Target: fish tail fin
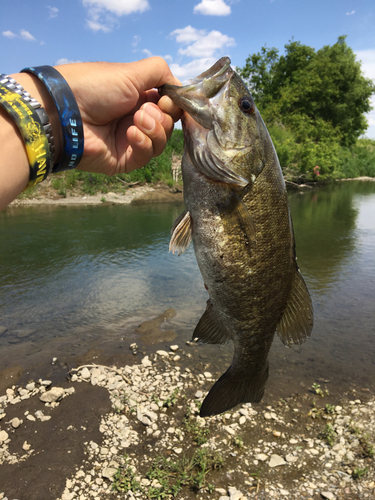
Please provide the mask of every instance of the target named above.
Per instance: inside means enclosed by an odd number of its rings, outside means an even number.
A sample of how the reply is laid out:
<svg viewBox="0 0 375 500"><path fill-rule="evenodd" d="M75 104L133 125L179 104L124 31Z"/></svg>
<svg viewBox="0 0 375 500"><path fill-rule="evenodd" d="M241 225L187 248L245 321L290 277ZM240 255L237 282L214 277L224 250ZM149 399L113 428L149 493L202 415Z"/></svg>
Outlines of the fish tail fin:
<svg viewBox="0 0 375 500"><path fill-rule="evenodd" d="M264 393L266 382L268 378L269 370L268 360L261 366L258 365L249 371L249 367L244 371L237 371L230 367L216 382L213 386L203 402L200 412L200 417L206 417L222 413L229 410L237 405L250 402L255 403L261 401Z"/></svg>

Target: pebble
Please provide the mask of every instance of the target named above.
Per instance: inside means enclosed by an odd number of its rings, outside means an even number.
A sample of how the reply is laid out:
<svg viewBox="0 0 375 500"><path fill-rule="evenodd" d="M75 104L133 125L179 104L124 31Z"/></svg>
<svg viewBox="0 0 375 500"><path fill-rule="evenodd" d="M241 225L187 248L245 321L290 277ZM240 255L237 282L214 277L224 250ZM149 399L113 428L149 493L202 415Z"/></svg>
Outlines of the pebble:
<svg viewBox="0 0 375 500"><path fill-rule="evenodd" d="M171 345L170 348L173 352L177 351L179 348L179 346L177 345Z"/></svg>
<svg viewBox="0 0 375 500"><path fill-rule="evenodd" d="M108 467L109 468L104 468L102 472L102 477L106 479L108 479L112 481L115 474L116 474L117 470L118 469L114 468Z"/></svg>
<svg viewBox="0 0 375 500"><path fill-rule="evenodd" d="M275 467L287 464L283 458L276 454L272 454L269 463L269 467Z"/></svg>
<svg viewBox="0 0 375 500"><path fill-rule="evenodd" d="M54 387L47 391L40 396L40 401L47 403L57 402L57 401L61 400L65 393L65 389L58 387Z"/></svg>
<svg viewBox="0 0 375 500"><path fill-rule="evenodd" d="M5 442L8 438L9 436L7 432L3 430L1 430L0 433L0 442Z"/></svg>
<svg viewBox="0 0 375 500"><path fill-rule="evenodd" d="M331 492L326 491L322 492L321 491L321 496L325 499L329 500L333 500L337 497Z"/></svg>
<svg viewBox="0 0 375 500"><path fill-rule="evenodd" d="M91 374L88 368L86 367L84 367L80 373L80 376L85 380L87 380L91 378Z"/></svg>
<svg viewBox="0 0 375 500"><path fill-rule="evenodd" d="M11 424L14 429L15 429L19 428L22 423L22 420L18 419L20 418L15 417L11 420Z"/></svg>

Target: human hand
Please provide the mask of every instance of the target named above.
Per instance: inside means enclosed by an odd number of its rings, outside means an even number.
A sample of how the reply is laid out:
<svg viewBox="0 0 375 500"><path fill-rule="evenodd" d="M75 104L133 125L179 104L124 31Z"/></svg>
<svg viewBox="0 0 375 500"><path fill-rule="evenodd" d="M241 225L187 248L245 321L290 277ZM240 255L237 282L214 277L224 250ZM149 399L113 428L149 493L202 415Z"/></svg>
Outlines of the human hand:
<svg viewBox="0 0 375 500"><path fill-rule="evenodd" d="M172 74L167 64L162 58L154 57L131 63L78 63L56 66L73 91L82 116L85 142L83 156L78 168L92 172L104 173L108 175L129 172L148 163L152 157L160 155L173 130L174 122L180 118L181 110L167 97L160 97L155 89L165 83L181 84Z"/></svg>

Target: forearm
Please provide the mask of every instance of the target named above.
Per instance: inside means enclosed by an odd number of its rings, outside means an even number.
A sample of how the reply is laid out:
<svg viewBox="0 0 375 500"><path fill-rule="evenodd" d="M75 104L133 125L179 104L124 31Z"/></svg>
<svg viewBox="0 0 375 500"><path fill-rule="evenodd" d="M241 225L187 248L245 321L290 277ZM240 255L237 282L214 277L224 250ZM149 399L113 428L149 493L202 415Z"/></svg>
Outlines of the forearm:
<svg viewBox="0 0 375 500"><path fill-rule="evenodd" d="M0 159L0 210L3 209L21 193L28 183L29 177L29 164L24 143L16 124L6 111L0 106L0 145L1 150ZM36 78L28 74L20 73L11 76L21 85L45 108L50 119L55 142L56 153L54 158L58 158L61 153L61 129L59 125L59 121L54 104L51 98L41 82Z"/></svg>

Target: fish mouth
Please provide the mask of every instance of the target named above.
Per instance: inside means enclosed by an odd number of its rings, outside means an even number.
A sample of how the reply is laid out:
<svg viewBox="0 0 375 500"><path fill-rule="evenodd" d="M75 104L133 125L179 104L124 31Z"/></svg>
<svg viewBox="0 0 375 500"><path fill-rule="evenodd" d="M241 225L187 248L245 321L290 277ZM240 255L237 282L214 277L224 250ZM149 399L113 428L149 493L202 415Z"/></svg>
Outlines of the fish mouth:
<svg viewBox="0 0 375 500"><path fill-rule="evenodd" d="M202 126L207 129L210 129L212 122L212 117L209 108L210 101L220 93L229 81L234 72L230 65L232 61L227 57L221 57L213 66L196 77L190 80L184 86L177 86L165 84L157 90L161 96L168 95L174 102L191 116Z"/></svg>

